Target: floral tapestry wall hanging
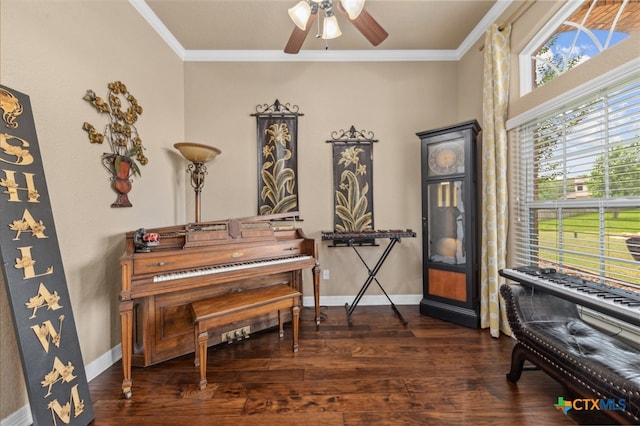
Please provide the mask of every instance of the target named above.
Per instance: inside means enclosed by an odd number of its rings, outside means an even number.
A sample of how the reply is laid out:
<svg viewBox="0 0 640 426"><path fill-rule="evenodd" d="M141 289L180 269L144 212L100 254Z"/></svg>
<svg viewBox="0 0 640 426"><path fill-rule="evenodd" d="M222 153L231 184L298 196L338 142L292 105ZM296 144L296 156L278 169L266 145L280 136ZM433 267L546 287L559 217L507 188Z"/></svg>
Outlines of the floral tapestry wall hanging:
<svg viewBox="0 0 640 426"><path fill-rule="evenodd" d="M282 104L277 100L271 105L257 105L255 114L257 122L258 156L258 215L269 215L299 211L298 191L297 154L297 136L298 124L299 108L288 104Z"/></svg>
<svg viewBox="0 0 640 426"><path fill-rule="evenodd" d="M362 232L374 229L373 204L373 143L378 141L374 138L373 132L363 131L357 131L353 125L347 132L342 130L332 133L332 139L325 141L332 144L333 164L334 212L334 230L338 232ZM375 244L375 239L364 241L363 244ZM336 245L340 244L339 240L334 242Z"/></svg>

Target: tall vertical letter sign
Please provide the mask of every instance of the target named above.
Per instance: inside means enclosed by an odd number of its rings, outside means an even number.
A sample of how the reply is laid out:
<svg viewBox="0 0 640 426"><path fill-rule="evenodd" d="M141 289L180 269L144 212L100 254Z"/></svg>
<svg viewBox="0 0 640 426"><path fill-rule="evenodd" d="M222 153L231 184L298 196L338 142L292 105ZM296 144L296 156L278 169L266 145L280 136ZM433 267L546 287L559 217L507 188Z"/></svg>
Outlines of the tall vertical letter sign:
<svg viewBox="0 0 640 426"><path fill-rule="evenodd" d="M34 425L89 424L94 418L91 401L55 229L29 97L0 85L0 107L2 114L0 125L0 249L4 279L14 320Z"/></svg>

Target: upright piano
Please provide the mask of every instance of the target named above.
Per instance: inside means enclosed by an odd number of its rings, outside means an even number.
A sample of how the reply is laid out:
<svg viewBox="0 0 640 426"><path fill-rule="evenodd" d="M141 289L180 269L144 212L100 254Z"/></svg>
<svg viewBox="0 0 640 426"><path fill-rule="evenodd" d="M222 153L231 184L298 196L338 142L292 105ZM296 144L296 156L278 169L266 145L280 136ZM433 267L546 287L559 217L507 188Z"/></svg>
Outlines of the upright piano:
<svg viewBox="0 0 640 426"><path fill-rule="evenodd" d="M144 367L174 358L194 351L193 322L188 304L193 301L254 288L284 283L302 293L302 271L308 268L312 270L316 325L320 323L319 302L319 268L317 244L290 220L292 214L278 214L181 225L150 229L141 229L126 233L126 249L120 260L122 284L120 296L120 312L122 332L123 395L131 398L131 366ZM233 324L210 331L209 345L221 343L231 331L239 329L255 332L275 326L279 322L276 313L258 316L249 323Z"/></svg>

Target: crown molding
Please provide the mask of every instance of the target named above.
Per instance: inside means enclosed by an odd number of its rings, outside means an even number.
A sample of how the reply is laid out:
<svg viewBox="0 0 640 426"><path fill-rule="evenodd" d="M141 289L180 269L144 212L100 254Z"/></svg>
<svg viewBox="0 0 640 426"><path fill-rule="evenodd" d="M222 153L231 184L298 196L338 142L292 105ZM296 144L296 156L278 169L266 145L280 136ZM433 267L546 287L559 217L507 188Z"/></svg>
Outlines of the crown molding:
<svg viewBox="0 0 640 426"><path fill-rule="evenodd" d="M496 21L513 0L497 0L495 4L466 38L457 49L453 50L308 50L302 51L295 55L287 54L279 50L186 50L147 4L145 0L128 0L131 4L176 54L183 62L405 62L428 61L459 61L467 52L484 34L489 25Z"/></svg>
<svg viewBox="0 0 640 426"><path fill-rule="evenodd" d="M279 50L188 50L181 59L186 62L192 61L231 62L374 62L407 61L458 61L458 52L454 50L306 50L294 55L285 53Z"/></svg>

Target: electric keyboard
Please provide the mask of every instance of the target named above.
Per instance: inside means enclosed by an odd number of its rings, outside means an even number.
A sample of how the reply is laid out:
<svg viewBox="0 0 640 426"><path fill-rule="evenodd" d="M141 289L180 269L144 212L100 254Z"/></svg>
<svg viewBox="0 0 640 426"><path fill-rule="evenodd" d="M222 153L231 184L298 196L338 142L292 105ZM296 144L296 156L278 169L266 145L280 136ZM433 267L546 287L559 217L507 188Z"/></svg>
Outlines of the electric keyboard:
<svg viewBox="0 0 640 426"><path fill-rule="evenodd" d="M540 268L533 266L523 266L512 269L503 269L498 272L504 277L564 299L640 327L640 293L619 288L560 273L552 268Z"/></svg>

